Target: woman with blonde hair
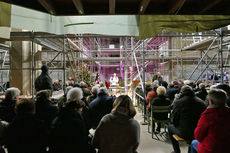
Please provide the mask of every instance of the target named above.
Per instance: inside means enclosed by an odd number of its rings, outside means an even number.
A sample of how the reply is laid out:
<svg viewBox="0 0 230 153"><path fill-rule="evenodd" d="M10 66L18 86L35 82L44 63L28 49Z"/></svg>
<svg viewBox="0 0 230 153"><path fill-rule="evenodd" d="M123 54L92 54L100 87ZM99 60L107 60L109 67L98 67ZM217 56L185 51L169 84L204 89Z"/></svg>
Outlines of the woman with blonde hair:
<svg viewBox="0 0 230 153"><path fill-rule="evenodd" d="M98 126L95 132L95 134L93 138L93 145L94 147L99 149L99 153L136 153L140 140L140 127L138 122L133 118L136 114L136 111L133 105L132 101L129 96L125 95L122 95L117 98L116 99L113 105L113 109L111 113L103 117Z"/></svg>

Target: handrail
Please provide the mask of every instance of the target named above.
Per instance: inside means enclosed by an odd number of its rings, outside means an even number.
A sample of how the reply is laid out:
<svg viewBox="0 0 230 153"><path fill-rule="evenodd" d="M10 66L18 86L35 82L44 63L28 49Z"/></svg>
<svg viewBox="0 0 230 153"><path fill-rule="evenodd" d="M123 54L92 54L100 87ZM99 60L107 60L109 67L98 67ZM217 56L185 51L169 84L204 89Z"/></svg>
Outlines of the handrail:
<svg viewBox="0 0 230 153"><path fill-rule="evenodd" d="M135 94L143 100L145 99L142 97L142 96L135 92Z"/></svg>

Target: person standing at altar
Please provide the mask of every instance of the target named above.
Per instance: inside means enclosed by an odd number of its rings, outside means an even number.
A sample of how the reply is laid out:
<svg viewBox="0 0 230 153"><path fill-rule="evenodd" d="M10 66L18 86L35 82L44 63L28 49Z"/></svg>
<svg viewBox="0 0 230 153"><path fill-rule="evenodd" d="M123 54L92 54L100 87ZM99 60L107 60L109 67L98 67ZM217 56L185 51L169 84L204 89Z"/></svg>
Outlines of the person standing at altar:
<svg viewBox="0 0 230 153"><path fill-rule="evenodd" d="M116 87L114 86L118 85L119 80L117 76L116 77L116 73L114 73L113 76L110 77L110 83L112 87Z"/></svg>

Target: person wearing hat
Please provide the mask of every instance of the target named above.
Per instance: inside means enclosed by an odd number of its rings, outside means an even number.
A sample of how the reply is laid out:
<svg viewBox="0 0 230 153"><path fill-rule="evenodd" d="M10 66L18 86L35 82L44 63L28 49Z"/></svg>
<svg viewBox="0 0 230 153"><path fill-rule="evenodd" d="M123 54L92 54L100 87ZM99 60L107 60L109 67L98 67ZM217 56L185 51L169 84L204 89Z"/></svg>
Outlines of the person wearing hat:
<svg viewBox="0 0 230 153"><path fill-rule="evenodd" d="M37 92L41 90L51 90L51 94L53 89L52 84L52 80L48 74L48 69L47 65L43 65L41 68L42 72L40 75L40 76L37 77L35 81L35 88Z"/></svg>

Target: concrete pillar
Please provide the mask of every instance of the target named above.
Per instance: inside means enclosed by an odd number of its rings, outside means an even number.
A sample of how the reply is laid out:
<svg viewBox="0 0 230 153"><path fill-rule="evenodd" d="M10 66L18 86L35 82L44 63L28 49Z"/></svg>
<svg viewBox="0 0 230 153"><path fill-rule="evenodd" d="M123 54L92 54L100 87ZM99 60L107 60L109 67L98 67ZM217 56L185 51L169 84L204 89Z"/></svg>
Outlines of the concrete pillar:
<svg viewBox="0 0 230 153"><path fill-rule="evenodd" d="M31 59L32 61L31 55L31 51L32 43L29 41L14 41L11 43L10 56L10 68L12 69L10 72L10 79L9 77L11 87L16 87L20 89L21 90L21 94L26 95L31 95L32 87L32 81L31 74L32 76L32 71L30 68L32 68ZM41 67L41 53L37 52L38 48L38 45L34 44L35 62L35 67ZM35 78L40 74L39 72L35 72ZM27 70L19 70L22 68L28 68Z"/></svg>

